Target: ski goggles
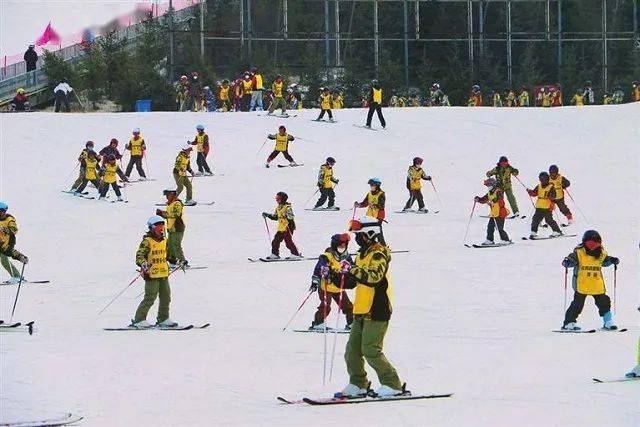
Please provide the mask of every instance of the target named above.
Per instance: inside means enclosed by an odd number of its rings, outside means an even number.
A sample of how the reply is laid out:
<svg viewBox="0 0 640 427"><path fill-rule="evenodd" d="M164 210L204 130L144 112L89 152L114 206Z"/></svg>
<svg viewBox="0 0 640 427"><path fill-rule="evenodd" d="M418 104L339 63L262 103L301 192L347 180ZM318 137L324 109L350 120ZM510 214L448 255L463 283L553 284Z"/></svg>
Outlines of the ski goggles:
<svg viewBox="0 0 640 427"><path fill-rule="evenodd" d="M587 240L582 244L589 250L594 250L600 247L601 247L601 242L599 242L595 240Z"/></svg>

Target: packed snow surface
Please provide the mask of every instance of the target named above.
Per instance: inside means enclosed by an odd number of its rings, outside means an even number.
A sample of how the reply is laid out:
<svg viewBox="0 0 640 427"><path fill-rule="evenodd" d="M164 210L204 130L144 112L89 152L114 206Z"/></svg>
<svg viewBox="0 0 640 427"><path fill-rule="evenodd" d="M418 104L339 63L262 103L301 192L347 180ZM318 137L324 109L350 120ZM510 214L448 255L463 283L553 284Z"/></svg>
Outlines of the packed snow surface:
<svg viewBox="0 0 640 427"><path fill-rule="evenodd" d="M51 285L23 285L14 321L36 320L36 333L0 333L2 370L0 400L2 421L24 420L70 412L84 416L85 426L265 425L274 426L380 425L479 426L637 426L640 422L640 383L593 384L592 377L618 378L634 366L639 329L638 248L640 104L619 106L543 109L444 108L440 109L385 109L388 130L369 131L352 125L364 123L365 110L336 110L336 124L312 123L317 111L303 111L285 120L252 113L32 114L1 115L0 198L8 203L20 226L16 247L31 258L24 275L31 280L51 279ZM279 405L275 397L328 396L348 383L343 357L347 335L339 335L333 378L323 387L323 336L281 330L307 293L314 262L251 264L246 258L269 254L269 243L261 212L273 210L275 192L287 191L297 217L296 243L306 256L316 256L326 247L332 234L345 231L353 202L364 198L369 177L380 177L387 194L388 223L384 232L392 249L412 252L393 256L391 273L395 289L394 312L385 344L385 353L414 393L456 393L449 399L325 407ZM178 332L106 332L102 328L126 326L135 312L143 285L138 281L101 315L97 312L135 276L134 254L164 188L175 187L171 174L176 154L187 139L193 140L196 124L203 123L214 144L209 159L218 176L194 179L195 199L216 204L186 208L185 253L191 264L209 268L171 275L172 296L171 317L184 324L211 322L209 330ZM533 188L539 173L555 163L569 180L577 237L534 242L520 240L529 230L532 206L521 184L512 183L525 219L507 220L506 230L516 244L505 248L477 250L464 247L462 241L475 195L485 194L482 181L501 155L507 155L525 184ZM627 333L561 334L550 332L563 324L564 270L560 264L588 228L598 229L610 254L620 257L615 320ZM78 199L63 192L77 175L76 159L86 140L94 140L98 150L116 136L122 150L134 127L140 127L149 149L145 167L154 181L126 186L127 205ZM443 202L441 207L428 181L424 188L427 206L441 213L421 216L393 214L406 202L405 173L414 156L421 156ZM336 158L338 212L306 212L303 205L316 189L317 169L329 155ZM289 150L302 167L265 169L262 164L274 145L271 141L256 155L267 133L275 133L281 123L296 137ZM487 206L475 207L468 242L484 241ZM319 299L314 294L293 323L291 328L308 328ZM0 288L0 317L8 321L17 288ZM603 326L591 298L578 322L587 329ZM613 298L613 269L604 271L609 293ZM328 324L335 323L335 307ZM148 319L154 322L155 306Z"/></svg>

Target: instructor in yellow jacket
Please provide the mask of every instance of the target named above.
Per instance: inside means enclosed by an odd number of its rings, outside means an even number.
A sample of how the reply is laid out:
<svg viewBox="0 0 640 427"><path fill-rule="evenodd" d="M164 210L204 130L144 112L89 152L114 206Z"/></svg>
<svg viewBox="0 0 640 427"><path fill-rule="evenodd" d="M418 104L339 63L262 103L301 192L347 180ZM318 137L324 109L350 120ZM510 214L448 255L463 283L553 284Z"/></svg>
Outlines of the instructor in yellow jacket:
<svg viewBox="0 0 640 427"><path fill-rule="evenodd" d="M371 124L374 112L376 112L381 125L384 128L386 128L386 122L384 118L382 113L383 91L377 79L373 79L371 83L371 89L368 96L368 102L369 108L367 116L366 127L371 129Z"/></svg>

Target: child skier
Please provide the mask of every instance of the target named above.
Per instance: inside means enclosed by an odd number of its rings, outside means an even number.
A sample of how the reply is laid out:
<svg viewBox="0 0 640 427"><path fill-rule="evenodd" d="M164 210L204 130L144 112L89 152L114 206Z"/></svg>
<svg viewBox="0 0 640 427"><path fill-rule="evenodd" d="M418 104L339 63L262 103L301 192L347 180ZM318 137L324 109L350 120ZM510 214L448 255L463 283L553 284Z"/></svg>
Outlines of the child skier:
<svg viewBox="0 0 640 427"><path fill-rule="evenodd" d="M178 154L175 161L173 172L173 176L177 186L177 195L179 196L183 189L186 189L187 196L184 204L187 206L191 206L196 204L196 202L193 198L193 189L191 180L185 175L188 171L193 178L194 173L190 165L190 154L192 150L191 144L188 140L186 147L185 145Z"/></svg>
<svg viewBox="0 0 640 427"><path fill-rule="evenodd" d="M123 201L121 195L120 188L117 183L117 176L121 174L122 172L116 161L116 158L114 154L110 154L107 158L104 168L104 173L99 195L99 200L104 199L111 185L117 197L117 201Z"/></svg>
<svg viewBox="0 0 640 427"><path fill-rule="evenodd" d="M353 321L353 306L345 290L343 281L332 282L330 272L337 273L347 272L353 263L352 259L348 252L348 246L350 238L349 233L336 234L331 237L330 245L320 257L314 269L310 291L318 291L320 302L309 330L326 330L325 320L330 313L332 300L336 302L339 310L341 310L346 317L346 324L345 329L350 329Z"/></svg>
<svg viewBox="0 0 640 427"><path fill-rule="evenodd" d="M519 209L512 189L511 176L518 176L519 170L510 165L508 158L505 156L501 156L496 166L485 174L489 177L495 176L498 185L502 188L505 193L514 217L519 216Z"/></svg>
<svg viewBox="0 0 640 427"><path fill-rule="evenodd" d="M476 196L474 199L476 203L488 204L489 208L489 221L487 227L487 236L485 241L481 245L494 245L494 236L495 228L497 228L503 245L511 243L508 235L504 229L505 219L509 214L509 212L505 205L502 188L498 184L496 178L489 178L484 181L484 185L488 187L488 193L483 196Z"/></svg>
<svg viewBox="0 0 640 427"><path fill-rule="evenodd" d="M381 241L382 227L377 218L365 217L350 222L350 231L357 233L355 239L359 247L354 264L347 273L331 273L332 283L344 283L344 288L355 289L355 298L353 312L354 318L344 356L349 376L349 384L342 390L341 395L352 397L365 396L368 392L369 383L364 365L365 360L375 370L381 385L376 391L377 396L389 396L406 394L395 369L389 362L383 353L383 345L392 312L391 296L392 290L389 270L391 258L390 249Z"/></svg>
<svg viewBox="0 0 640 427"><path fill-rule="evenodd" d="M321 110L320 114L316 120L317 121L321 121L326 113L328 113L329 121L334 122L331 109L332 97L329 88L323 88L319 96L318 101L320 105Z"/></svg>
<svg viewBox="0 0 640 427"><path fill-rule="evenodd" d="M75 190L74 195L77 196L81 196L88 183L91 182L100 193L101 188L101 184L99 176L100 168L99 164L101 159L93 150L93 146L90 146L85 156L81 158L81 170L83 171L83 175L81 183Z"/></svg>
<svg viewBox="0 0 640 427"><path fill-rule="evenodd" d="M145 282L145 295L138 307L130 327L142 329L152 327L146 320L148 312L153 305L159 295L159 303L156 326L165 327L175 327L179 325L169 318L169 312L171 297L170 287L168 277L170 272L167 260L167 240L164 234L165 220L157 214L147 220L148 231L143 237L136 254L136 264L140 269Z"/></svg>
<svg viewBox="0 0 640 427"><path fill-rule="evenodd" d="M220 111L225 112L229 111L231 108L231 104L229 92L230 92L229 80L225 79L222 83L218 91L218 102L220 107Z"/></svg>
<svg viewBox="0 0 640 427"><path fill-rule="evenodd" d="M568 220L568 224L573 224L573 219L572 214L570 210L566 204L564 199L564 195L565 189L570 186L570 181L563 176L559 174L559 169L557 165L552 165L549 167L550 181L554 185L555 193L555 198L553 199L554 205L557 205L560 211Z"/></svg>
<svg viewBox="0 0 640 427"><path fill-rule="evenodd" d="M535 206L535 212L532 219L530 239L536 239L539 225L543 219L554 230L549 237L558 237L563 234L557 223L552 216L552 202L556 196L554 187L547 172L541 172L539 175L539 183L534 190L527 189L528 194L533 197L537 195L537 200Z"/></svg>
<svg viewBox="0 0 640 427"><path fill-rule="evenodd" d="M271 253L267 258L269 260L275 260L280 259L279 253L280 245L284 239L286 247L291 251L291 256L286 258L292 260L300 260L302 256L293 241L292 236L296 228L294 219L295 217L291 205L288 201L288 195L283 192L278 192L275 198L277 205L273 215L263 211L262 216L278 222L278 227L273 239Z"/></svg>
<svg viewBox="0 0 640 427"><path fill-rule="evenodd" d="M200 175L211 176L213 175L206 160L210 149L209 136L204 131L204 126L201 124L196 125L197 133L194 140L191 144L196 146L197 156L196 162L198 169L198 173L195 175Z"/></svg>
<svg viewBox="0 0 640 427"><path fill-rule="evenodd" d="M319 169L317 185L321 194L321 195L313 209L316 210L321 210L326 208L322 207L328 198L328 204L326 209L329 209L334 208L335 198L335 194L334 189L335 185L339 183L338 179L334 178L333 173L333 167L337 161L332 157L328 157L325 163Z"/></svg>
<svg viewBox="0 0 640 427"><path fill-rule="evenodd" d="M128 144L124 147L131 152L130 159L125 172L125 176L129 178L135 163L137 171L139 175L139 179L143 181L147 179L142 165L142 161L146 151L146 145L144 140L140 134L140 129L136 127L133 131L133 135Z"/></svg>
<svg viewBox="0 0 640 427"><path fill-rule="evenodd" d="M375 218L382 222L385 218L385 207L386 197L385 192L381 189L382 181L378 178L371 178L368 182L370 189L362 202L354 202L354 206L358 208L367 208L366 216Z"/></svg>
<svg viewBox="0 0 640 427"><path fill-rule="evenodd" d="M183 267L188 266L188 262L185 258L182 247L182 242L185 230L185 223L183 217L183 203L179 200L176 189L165 189L162 194L166 197L166 210L157 209L155 214L167 220L166 228L168 233L167 244L167 259L171 266L179 265Z"/></svg>
<svg viewBox="0 0 640 427"><path fill-rule="evenodd" d="M269 168L271 161L273 161L281 152L286 160L290 161L290 166L298 166L288 151L289 142L296 140L293 135L288 134L285 126L281 125L279 129L277 134L269 134L267 138L276 141L275 145L274 150L268 157L266 162L265 167Z"/></svg>
<svg viewBox="0 0 640 427"><path fill-rule="evenodd" d="M277 108L281 109L281 116L287 116L286 109L286 102L284 96L284 84L282 75L278 75L272 85L272 91L274 99L269 108L268 113L271 116Z"/></svg>
<svg viewBox="0 0 640 427"><path fill-rule="evenodd" d="M577 330L581 329L575 324L582 311L587 295L593 296L600 315L603 319L603 328L609 330L616 330L611 311L611 300L606 294L606 289L601 269L612 265L616 266L620 263L618 258L609 256L602 246L602 240L600 234L594 230L587 230L582 237L582 244L576 247L573 252L563 259L562 265L566 268L573 268L573 280L574 298L566 312L562 330Z"/></svg>
<svg viewBox="0 0 640 427"><path fill-rule="evenodd" d="M418 201L418 212L429 212L425 207L423 195L421 190L422 188L422 180L430 181L431 178L422 168L423 159L419 157L414 157L412 166L409 167L406 180L406 186L409 191L409 198L406 203L403 211L410 211L414 202Z"/></svg>
<svg viewBox="0 0 640 427"><path fill-rule="evenodd" d="M81 185L85 175L85 168L84 161L87 156L89 152L94 150L94 141L87 141L84 148L81 152L78 158L79 166L79 173L78 177L74 183L73 183L71 188L69 192L74 193L79 186Z"/></svg>
<svg viewBox="0 0 640 427"><path fill-rule="evenodd" d="M8 283L18 284L20 280L20 273L16 267L10 262L9 258L20 261L25 265L28 261L27 257L14 249L16 241L16 235L18 231L16 220L12 215L7 213L8 207L7 203L0 201L0 262L3 267L9 274Z"/></svg>

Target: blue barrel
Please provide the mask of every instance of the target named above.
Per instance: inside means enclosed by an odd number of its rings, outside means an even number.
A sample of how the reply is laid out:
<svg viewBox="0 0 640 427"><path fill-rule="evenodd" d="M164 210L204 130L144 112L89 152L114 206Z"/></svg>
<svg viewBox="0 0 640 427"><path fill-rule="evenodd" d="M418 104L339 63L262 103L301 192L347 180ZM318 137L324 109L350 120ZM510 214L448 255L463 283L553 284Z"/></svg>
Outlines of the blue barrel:
<svg viewBox="0 0 640 427"><path fill-rule="evenodd" d="M140 99L142 100L137 100L135 106L135 111L138 112L150 112L151 110L151 99Z"/></svg>

